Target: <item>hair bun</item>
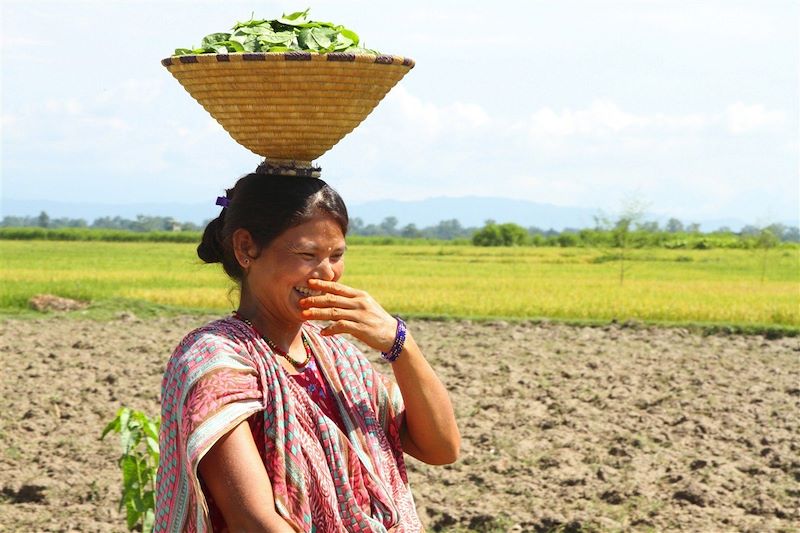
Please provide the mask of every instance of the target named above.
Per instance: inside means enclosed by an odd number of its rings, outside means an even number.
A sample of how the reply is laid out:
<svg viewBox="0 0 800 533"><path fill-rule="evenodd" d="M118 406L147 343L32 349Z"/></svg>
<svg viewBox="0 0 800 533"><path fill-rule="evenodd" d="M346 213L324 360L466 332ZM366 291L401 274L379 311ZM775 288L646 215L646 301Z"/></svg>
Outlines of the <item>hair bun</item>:
<svg viewBox="0 0 800 533"><path fill-rule="evenodd" d="M222 263L224 256L224 249L221 238L221 232L224 221L224 214L225 210L223 209L222 213L216 218L209 222L204 231L201 242L197 248L197 254L200 259L206 263Z"/></svg>

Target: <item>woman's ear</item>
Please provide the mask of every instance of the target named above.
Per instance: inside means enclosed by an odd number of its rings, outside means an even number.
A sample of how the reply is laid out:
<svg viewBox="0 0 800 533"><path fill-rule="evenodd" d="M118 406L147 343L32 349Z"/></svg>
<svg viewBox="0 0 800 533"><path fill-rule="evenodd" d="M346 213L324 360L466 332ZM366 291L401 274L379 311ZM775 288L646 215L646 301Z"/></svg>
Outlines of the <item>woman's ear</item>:
<svg viewBox="0 0 800 533"><path fill-rule="evenodd" d="M257 246L249 231L243 228L236 229L232 236L232 240L233 250L238 263L246 271L249 267L251 262L257 255Z"/></svg>

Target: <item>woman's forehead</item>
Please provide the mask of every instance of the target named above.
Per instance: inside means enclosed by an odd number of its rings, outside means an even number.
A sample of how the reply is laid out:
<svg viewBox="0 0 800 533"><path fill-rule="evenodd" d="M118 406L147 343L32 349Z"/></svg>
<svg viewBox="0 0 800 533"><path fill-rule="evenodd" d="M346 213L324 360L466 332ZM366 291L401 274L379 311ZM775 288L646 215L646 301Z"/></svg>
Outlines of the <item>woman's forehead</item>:
<svg viewBox="0 0 800 533"><path fill-rule="evenodd" d="M285 233L286 241L290 246L297 246L319 248L334 248L344 246L345 242L344 236L341 229L334 219L327 217L315 217L307 222L296 227L292 228Z"/></svg>

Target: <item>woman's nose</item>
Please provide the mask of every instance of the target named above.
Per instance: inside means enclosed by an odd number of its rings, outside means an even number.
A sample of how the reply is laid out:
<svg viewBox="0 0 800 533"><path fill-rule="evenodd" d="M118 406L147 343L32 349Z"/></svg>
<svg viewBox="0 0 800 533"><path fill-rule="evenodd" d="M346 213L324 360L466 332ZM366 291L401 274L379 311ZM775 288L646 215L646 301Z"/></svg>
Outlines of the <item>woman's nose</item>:
<svg viewBox="0 0 800 533"><path fill-rule="evenodd" d="M335 273L333 267L329 261L325 260L326 261L321 262L316 270L316 278L328 281L332 281L335 277Z"/></svg>

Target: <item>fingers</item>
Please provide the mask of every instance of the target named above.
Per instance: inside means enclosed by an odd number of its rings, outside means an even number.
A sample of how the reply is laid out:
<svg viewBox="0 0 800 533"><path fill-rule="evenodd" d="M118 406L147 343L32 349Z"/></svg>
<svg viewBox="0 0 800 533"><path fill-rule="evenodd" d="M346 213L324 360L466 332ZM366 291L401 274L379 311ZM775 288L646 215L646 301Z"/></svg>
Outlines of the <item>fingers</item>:
<svg viewBox="0 0 800 533"><path fill-rule="evenodd" d="M341 334L349 334L354 335L361 331L362 327L359 323L347 320L339 320L322 329L320 332L321 335L326 336Z"/></svg>
<svg viewBox="0 0 800 533"><path fill-rule="evenodd" d="M363 292L338 282L328 281L314 278L310 278L308 282L310 288L350 298L360 296Z"/></svg>
<svg viewBox="0 0 800 533"><path fill-rule="evenodd" d="M302 298L299 302L301 307L305 308L324 307L338 307L344 309L354 309L361 308L360 302L355 299L337 295L330 293L329 293L318 296L314 296Z"/></svg>
<svg viewBox="0 0 800 533"><path fill-rule="evenodd" d="M301 315L308 320L329 320L333 321L340 320L351 320L357 318L355 312L349 309L344 309L337 307L315 307L301 311Z"/></svg>

